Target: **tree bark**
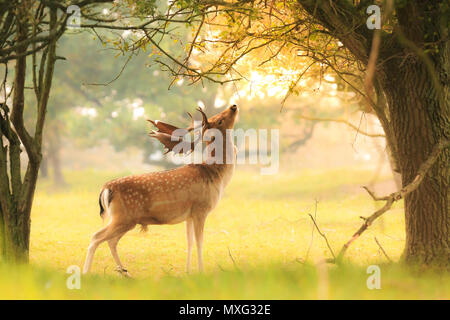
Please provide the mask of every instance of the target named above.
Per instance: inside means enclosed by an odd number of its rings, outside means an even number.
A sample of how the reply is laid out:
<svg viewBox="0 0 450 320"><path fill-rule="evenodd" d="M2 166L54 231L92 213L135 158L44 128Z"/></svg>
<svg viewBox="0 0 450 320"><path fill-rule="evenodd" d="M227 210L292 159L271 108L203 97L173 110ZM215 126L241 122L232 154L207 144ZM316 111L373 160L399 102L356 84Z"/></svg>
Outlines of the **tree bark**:
<svg viewBox="0 0 450 320"><path fill-rule="evenodd" d="M10 177L11 190L9 190L9 185L4 186L7 191L4 196L8 198L2 205L2 211L4 228L2 233L4 249L3 252L3 259L7 262L28 262L30 220L28 206L24 205L23 196L23 190L27 189L30 179L21 181L20 173ZM10 118L18 137L24 146L28 156L29 162L26 175L28 176L35 170L37 171L39 164L39 159L33 139L25 128L23 116L25 100L24 95L26 72L26 56L21 56L16 60L15 67L14 84L13 105ZM26 14L28 11L28 3L24 2L18 7L16 16L17 22L17 30L16 41L20 42L25 40L27 35L27 25ZM18 55L22 55L27 49L26 44L18 47L16 51ZM10 152L10 163L11 167L17 165L17 159L13 159ZM12 146L11 139L9 149Z"/></svg>
<svg viewBox="0 0 450 320"><path fill-rule="evenodd" d="M51 137L48 137L48 160L51 165L53 173L53 182L56 187L64 187L66 184L62 171L61 164L61 140L59 128L59 124L57 123L51 127L52 133Z"/></svg>
<svg viewBox="0 0 450 320"><path fill-rule="evenodd" d="M29 247L30 225L30 220L26 218L27 214L24 212L19 212L13 208L12 212L7 212L5 223L5 229L4 241L5 249L3 258L5 262L18 263L27 263L29 259Z"/></svg>
<svg viewBox="0 0 450 320"><path fill-rule="evenodd" d="M48 159L46 154L44 154L42 160L41 159L40 173L40 177L44 179L48 178Z"/></svg>
<svg viewBox="0 0 450 320"><path fill-rule="evenodd" d="M30 226L31 222L30 216L42 154L42 135L56 57L56 38L49 42L47 53L42 56L43 69L42 80L39 90L37 108L37 116L34 137L30 135L25 126L23 117L25 102L26 55L27 45L19 45L16 50L18 57L15 61L13 104L10 116L4 107L4 113L1 118L0 157L0 208L0 222L1 252L3 261L15 263L27 263L29 259ZM28 15L30 8L31 1L24 1L16 8L17 30L16 41L22 43L27 38L28 24ZM23 180L21 179L20 160L20 143L21 141L28 157L28 165ZM56 29L57 19L56 8L50 8L50 30ZM7 171L7 157L9 153L10 174L9 178ZM9 140L9 145L3 145L3 135ZM10 129L12 124L15 130Z"/></svg>
<svg viewBox="0 0 450 320"><path fill-rule="evenodd" d="M386 152L390 168L392 173L393 179L397 189L397 191L401 189L402 187L402 178L400 173L396 162L396 158L394 158L393 151L392 153L391 149L387 143L386 148Z"/></svg>
<svg viewBox="0 0 450 320"><path fill-rule="evenodd" d="M60 157L60 146L58 146L54 149L54 153L49 157L49 159L52 165L53 173L53 182L56 188L57 187L62 187L66 185L62 171Z"/></svg>
<svg viewBox="0 0 450 320"><path fill-rule="evenodd" d="M450 124L449 93L449 66L448 61L443 65L440 74L440 88L436 88L433 83L426 67L421 60L416 57L407 59L401 64L396 61L386 64L390 74L382 82L388 100L391 125L396 145L396 156L402 178L403 186L411 182L414 178L421 163L425 161L436 143L442 138L449 138ZM417 190L406 196L404 201L405 209L406 242L403 257L404 261L410 264L440 265L447 268L450 260L450 235L449 196L450 174L449 170L450 156L450 151L447 147L441 153L439 157Z"/></svg>

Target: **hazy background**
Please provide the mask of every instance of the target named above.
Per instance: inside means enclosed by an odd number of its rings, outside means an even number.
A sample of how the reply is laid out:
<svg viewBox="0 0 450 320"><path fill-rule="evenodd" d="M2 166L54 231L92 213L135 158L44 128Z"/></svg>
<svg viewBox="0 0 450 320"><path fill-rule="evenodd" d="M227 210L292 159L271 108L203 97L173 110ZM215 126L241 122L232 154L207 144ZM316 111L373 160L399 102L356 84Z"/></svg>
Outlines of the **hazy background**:
<svg viewBox="0 0 450 320"><path fill-rule="evenodd" d="M15 297L58 298L204 298L213 296L217 298L342 298L405 297L404 286L398 288L399 270L383 268L383 286L390 289L380 293L366 289L366 267L373 264L382 265L399 260L405 244L404 218L402 203L396 204L388 215L382 216L349 250L346 260L357 268L338 272L329 265L330 279L330 291L322 290L323 275L311 266L333 255L323 238L315 231L309 215L313 215L335 252L349 239L361 223L360 217L369 215L381 205L373 201L360 186L367 185L381 195L395 190L383 137L371 138L362 133L382 134L381 126L372 115L364 113L360 99L332 76L310 77L283 104L293 73L283 81L249 65L246 80L224 85L205 82L192 85L186 80L174 78L154 64L155 56L147 51L131 56L123 56L103 45L97 36L86 32L65 35L59 43L57 61L46 121L42 164L31 215L30 261L34 267L42 269L42 273L4 271L0 282L4 288L12 288ZM169 155L163 156L163 147L148 136L151 126L145 119L159 119L183 128L191 122L186 112L194 113L199 105L210 117L233 103L239 104L240 112L235 128L280 130L279 169L274 175L263 176L258 165L239 165L220 202L206 221L204 250L205 276L189 276L185 273L186 245L184 224L151 226L146 234L134 228L119 243L119 255L132 276L145 281L132 283L120 281L107 245L101 245L96 253L90 278L83 278L83 290L66 290L64 274L69 266L83 266L91 235L103 226L98 214L98 193L104 183L117 177L166 169L174 166ZM445 297L447 292L435 284L440 280L432 278L422 282L419 290L408 290L411 297ZM35 113L30 102L25 116L31 123ZM359 128L359 132L344 123L317 119L345 120ZM416 286L415 277L404 278L402 284ZM248 153L257 152L246 145L239 147ZM280 69L281 78L293 70ZM32 90L28 90L27 102L34 98ZM352 281L346 281L341 272L347 272ZM374 238L380 242L390 259L381 250Z"/></svg>
<svg viewBox="0 0 450 320"><path fill-rule="evenodd" d="M190 122L185 112L193 112L198 105L203 108L210 117L232 103L237 103L242 110L235 128L280 129L280 172L305 168L324 169L348 168L374 170L374 178L390 176L390 167L385 154L384 139L368 137L341 123L305 120L297 115L306 115L317 118L345 118L363 131L374 133L382 133L381 127L376 119L369 114L361 113L358 100L342 99L335 87L328 87L325 82L305 90L298 95L291 95L282 107L282 101L286 91L276 82L256 77L223 86L207 82L191 84L181 79L175 79L152 64L151 56L142 51L138 56L126 57L104 47L97 38L86 32L65 35L58 47L59 55L66 59L58 61L49 106L41 179L50 179L56 188L71 188L64 176L64 172L89 169L98 170L143 172L172 167L170 156L162 156L163 147L147 136L151 126L145 119L159 119L180 126L187 126ZM259 167L254 165L240 165L238 169L259 171Z"/></svg>

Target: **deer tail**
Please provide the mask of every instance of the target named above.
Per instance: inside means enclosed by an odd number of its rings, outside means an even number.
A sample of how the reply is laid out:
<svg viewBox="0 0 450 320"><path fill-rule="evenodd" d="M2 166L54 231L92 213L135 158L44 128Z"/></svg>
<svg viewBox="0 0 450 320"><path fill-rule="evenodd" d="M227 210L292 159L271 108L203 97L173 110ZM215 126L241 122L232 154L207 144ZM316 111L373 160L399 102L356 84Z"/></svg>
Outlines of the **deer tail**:
<svg viewBox="0 0 450 320"><path fill-rule="evenodd" d="M110 189L104 188L100 193L99 198L100 216L104 221L105 217L104 218L105 211L109 216L109 205L112 199L112 193Z"/></svg>

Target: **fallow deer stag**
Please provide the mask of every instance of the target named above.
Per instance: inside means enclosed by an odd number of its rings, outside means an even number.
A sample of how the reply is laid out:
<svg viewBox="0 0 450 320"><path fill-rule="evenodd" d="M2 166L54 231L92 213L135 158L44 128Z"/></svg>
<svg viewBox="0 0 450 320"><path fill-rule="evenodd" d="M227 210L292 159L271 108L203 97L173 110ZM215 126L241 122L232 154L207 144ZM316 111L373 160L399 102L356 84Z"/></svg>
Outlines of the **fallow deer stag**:
<svg viewBox="0 0 450 320"><path fill-rule="evenodd" d="M129 276L128 272L123 266L116 251L118 242L124 234L139 224L145 229L146 225L157 224L175 224L186 221L187 243L187 261L186 270L190 273L192 246L195 235L197 247L199 271L203 271L202 248L204 224L207 216L219 201L223 190L230 180L233 173L236 156L232 136L229 129L233 128L238 111L238 106L234 105L208 119L204 112L200 109L202 116L201 142L210 129L217 129L222 135L222 150L231 150L235 153L231 157L223 152L223 159L214 163L208 161L197 164L190 164L171 170L124 177L107 182L103 187L99 195L100 214L103 219L105 214L111 219L106 226L94 234L91 241L82 273L89 272L96 249L102 242L107 241L119 272L125 276ZM149 135L159 140L171 152L182 139L182 135L177 135L177 127L158 121L150 121L157 127L158 131L152 131ZM188 132L194 130L194 121L192 117L192 125L184 130ZM206 148L215 140L206 142ZM191 152L196 144L191 142Z"/></svg>

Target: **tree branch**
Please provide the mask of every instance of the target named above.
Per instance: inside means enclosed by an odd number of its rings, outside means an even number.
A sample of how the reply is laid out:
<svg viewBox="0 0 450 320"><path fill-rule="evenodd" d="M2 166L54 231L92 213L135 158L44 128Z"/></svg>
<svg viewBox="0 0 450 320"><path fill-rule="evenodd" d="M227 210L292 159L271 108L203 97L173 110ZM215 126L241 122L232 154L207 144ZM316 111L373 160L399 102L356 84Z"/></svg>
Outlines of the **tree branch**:
<svg viewBox="0 0 450 320"><path fill-rule="evenodd" d="M364 219L364 223L350 239L343 246L334 262L339 263L341 262L346 251L353 242L360 237L363 232L378 218L390 209L394 203L414 191L418 188L428 172L438 158L441 151L450 146L450 141L447 139L441 139L434 147L431 153L426 161L422 163L413 181L408 184L399 191L389 194L391 195L380 197L376 196L373 192L366 187L363 187L375 201L386 201L385 205L380 209L376 211L370 216L367 218L361 217Z"/></svg>
<svg viewBox="0 0 450 320"><path fill-rule="evenodd" d="M376 237L374 237L374 239L380 249L389 262L392 262L392 260L387 254L384 249L381 245Z"/></svg>
<svg viewBox="0 0 450 320"><path fill-rule="evenodd" d="M307 120L316 121L332 122L343 123L345 124L356 131L360 134L370 137L376 137L385 138L385 134L376 134L370 133L363 131L358 127L354 125L350 122L344 119L327 118L311 117L302 115L298 115L299 118Z"/></svg>
<svg viewBox="0 0 450 320"><path fill-rule="evenodd" d="M326 236L324 233L322 233L317 224L314 218L311 214L308 214L313 222L319 234L320 235L325 239L327 246L332 255L334 260L336 259L336 257L333 250L332 249Z"/></svg>
<svg viewBox="0 0 450 320"><path fill-rule="evenodd" d="M355 57L367 65L369 48L369 31L366 27L365 20L365 16L361 13L365 11L359 10L348 1L341 1L331 0L327 1L305 0L297 0L307 13L313 17L318 23L327 29L349 49Z"/></svg>
<svg viewBox="0 0 450 320"><path fill-rule="evenodd" d="M24 91L26 71L26 56L23 54L27 51L26 45L21 45L16 51L20 57L16 59L15 72L13 102L12 110L10 119L13 124L15 129L27 152L30 162L36 162L36 151L32 137L30 135L26 129L24 123L23 115L24 109ZM27 38L27 31L26 18L23 13L24 9L18 10L17 18L17 41L21 42Z"/></svg>

